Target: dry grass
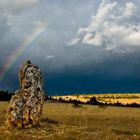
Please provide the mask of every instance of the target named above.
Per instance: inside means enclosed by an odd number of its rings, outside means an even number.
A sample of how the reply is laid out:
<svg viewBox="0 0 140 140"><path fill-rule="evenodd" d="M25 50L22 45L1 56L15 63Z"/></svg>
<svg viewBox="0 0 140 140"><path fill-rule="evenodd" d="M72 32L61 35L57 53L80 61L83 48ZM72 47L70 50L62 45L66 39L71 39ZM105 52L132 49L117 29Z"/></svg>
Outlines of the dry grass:
<svg viewBox="0 0 140 140"><path fill-rule="evenodd" d="M8 103L6 102L0 102L0 140L2 139L7 140L37 140L35 139L48 140L139 140L140 138L140 108L128 108L114 107L100 108L97 106L88 105L84 105L81 107L77 108L73 108L71 104L67 104L47 102L45 103L44 108L43 114L40 126L39 128L25 129L24 131L23 129L17 130L18 129L10 130L6 130L5 125L4 127L5 110L7 107Z"/></svg>

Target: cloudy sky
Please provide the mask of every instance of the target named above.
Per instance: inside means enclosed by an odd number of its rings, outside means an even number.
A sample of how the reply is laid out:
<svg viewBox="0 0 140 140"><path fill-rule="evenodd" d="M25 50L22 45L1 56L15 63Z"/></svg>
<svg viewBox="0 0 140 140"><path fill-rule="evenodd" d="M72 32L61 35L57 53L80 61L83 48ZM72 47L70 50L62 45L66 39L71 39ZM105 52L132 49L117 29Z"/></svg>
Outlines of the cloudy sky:
<svg viewBox="0 0 140 140"><path fill-rule="evenodd" d="M140 92L140 7L140 0L64 0L0 0L0 73L2 78L0 78L0 89L5 89L13 91L19 88L18 79L18 68L20 63L27 59L29 59L40 67L43 73L45 89L48 94L90 93L117 92ZM18 56L18 54L21 47L25 48ZM42 28L40 33L37 29Z"/></svg>

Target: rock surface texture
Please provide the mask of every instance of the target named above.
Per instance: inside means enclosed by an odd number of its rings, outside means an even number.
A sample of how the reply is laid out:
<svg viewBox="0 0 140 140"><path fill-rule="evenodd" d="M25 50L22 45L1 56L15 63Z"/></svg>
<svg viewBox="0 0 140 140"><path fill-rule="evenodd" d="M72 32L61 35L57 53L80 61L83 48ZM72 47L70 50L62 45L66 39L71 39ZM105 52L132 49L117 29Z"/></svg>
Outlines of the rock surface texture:
<svg viewBox="0 0 140 140"><path fill-rule="evenodd" d="M37 66L33 65L29 60L20 65L19 74L20 89L15 92L15 95L12 96L7 112L6 117L6 124L7 128L16 128L14 127L21 128L26 128L35 127L39 125L40 121L41 114L43 105L44 97L43 84L42 79L42 75L40 70Z"/></svg>

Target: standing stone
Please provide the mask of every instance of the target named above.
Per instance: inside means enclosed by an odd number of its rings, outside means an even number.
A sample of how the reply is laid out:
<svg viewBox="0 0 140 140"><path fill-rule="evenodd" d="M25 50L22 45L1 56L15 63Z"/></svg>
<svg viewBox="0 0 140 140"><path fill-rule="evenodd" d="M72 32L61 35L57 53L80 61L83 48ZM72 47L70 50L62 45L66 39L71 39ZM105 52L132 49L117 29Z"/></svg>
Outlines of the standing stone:
<svg viewBox="0 0 140 140"><path fill-rule="evenodd" d="M44 97L43 85L41 72L39 68L31 63L31 61L27 60L22 64L20 65L19 74L20 89L15 92L15 95L12 96L7 112L6 117L6 124L7 128L15 128L13 127L22 128L26 128L35 127L39 125L42 109L43 105Z"/></svg>

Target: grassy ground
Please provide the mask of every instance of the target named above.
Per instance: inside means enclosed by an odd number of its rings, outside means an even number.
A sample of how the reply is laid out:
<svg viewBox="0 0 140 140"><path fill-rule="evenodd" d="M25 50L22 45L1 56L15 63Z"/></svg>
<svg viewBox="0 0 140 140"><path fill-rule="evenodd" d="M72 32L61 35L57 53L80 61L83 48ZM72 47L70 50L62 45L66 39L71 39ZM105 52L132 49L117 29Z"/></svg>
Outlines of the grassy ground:
<svg viewBox="0 0 140 140"><path fill-rule="evenodd" d="M18 129L10 130L6 130L5 125L4 127L5 115L5 111L9 103L5 102L0 102L0 140L16 140L14 139L21 140L34 140L38 139L47 140L140 140L140 108L113 107L99 108L98 106L86 105L81 106L83 107L74 108L73 109L72 104L67 104L47 102L44 105L43 115L42 118L41 123L39 128L28 129L22 130L24 129L16 130Z"/></svg>

